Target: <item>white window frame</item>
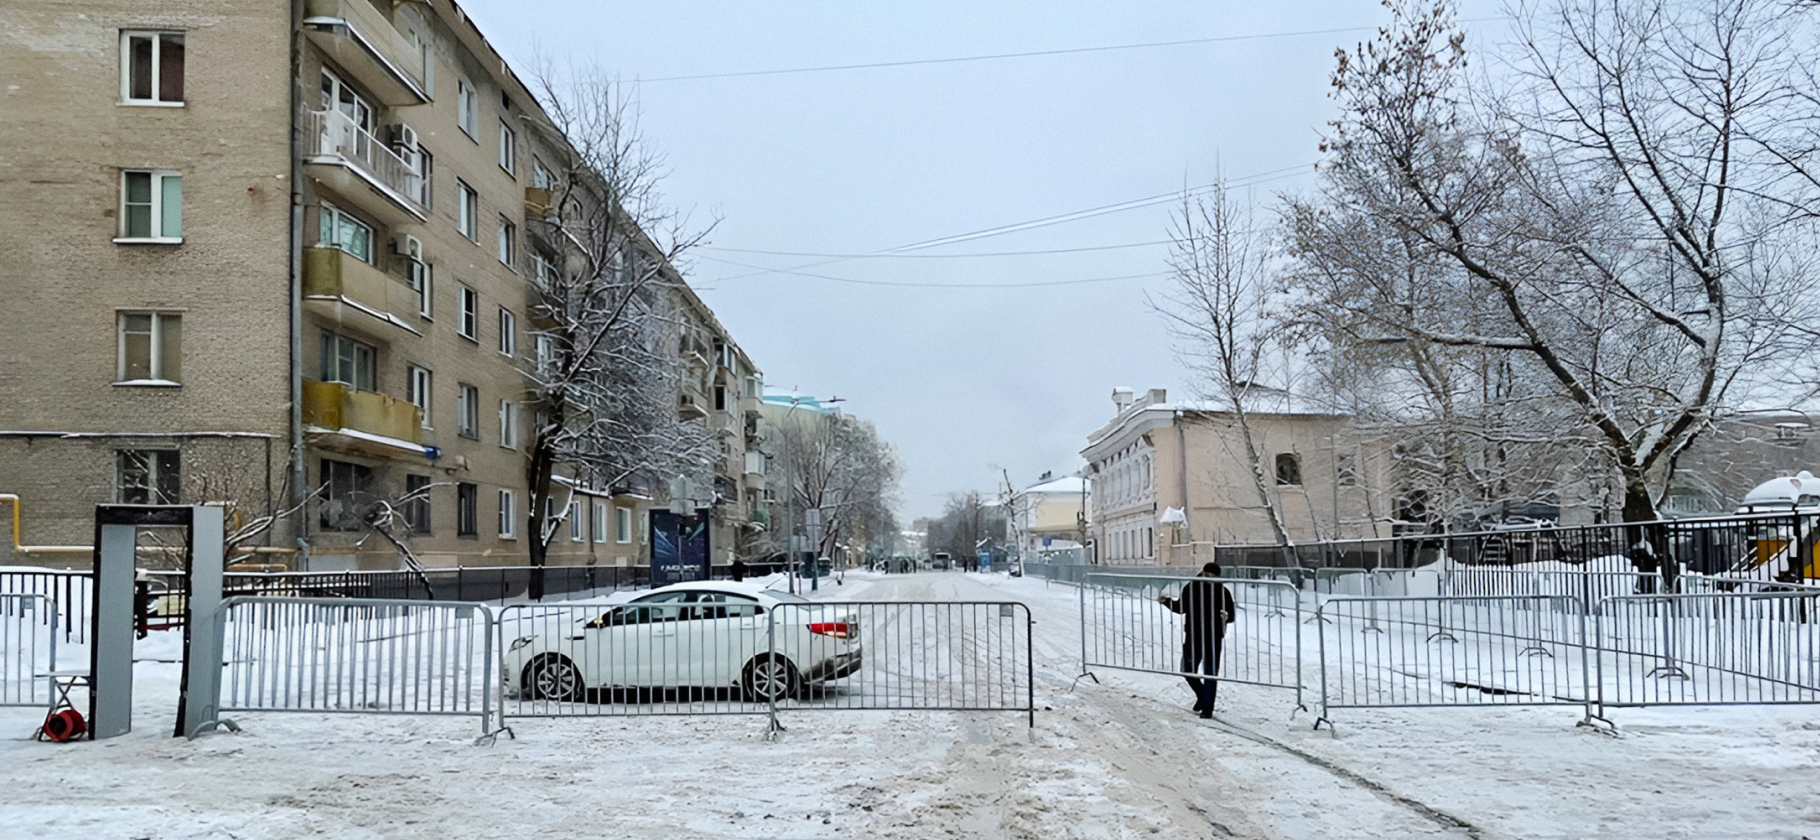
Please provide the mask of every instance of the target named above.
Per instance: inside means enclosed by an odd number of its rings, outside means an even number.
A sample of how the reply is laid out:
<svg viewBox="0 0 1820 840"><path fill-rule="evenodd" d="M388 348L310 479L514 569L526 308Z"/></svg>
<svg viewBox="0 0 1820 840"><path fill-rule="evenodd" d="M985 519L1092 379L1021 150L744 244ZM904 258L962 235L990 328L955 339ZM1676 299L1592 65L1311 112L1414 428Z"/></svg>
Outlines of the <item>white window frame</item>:
<svg viewBox="0 0 1820 840"><path fill-rule="evenodd" d="M479 435L478 412L478 387L465 383L459 383L457 405L458 419L457 436L477 439Z"/></svg>
<svg viewBox="0 0 1820 840"><path fill-rule="evenodd" d="M127 29L120 32L120 103L124 105L158 107L185 107L185 100L162 100L158 95L161 88L161 55L163 48L163 36L175 35L184 40L185 85L187 89L187 43L185 30L159 29ZM149 37L152 45L151 74L150 87L153 97L149 99L134 98L131 94L131 51L130 40L134 37Z"/></svg>
<svg viewBox="0 0 1820 840"><path fill-rule="evenodd" d="M137 243L178 244L183 242L181 211L181 173L173 170L157 169L122 169L119 185L119 220L118 235L113 241L117 243ZM149 177L150 196L149 213L149 236L133 236L128 233L128 178L134 175L145 175ZM178 202L175 235L167 235L165 231L165 184L168 180L177 182Z"/></svg>
<svg viewBox="0 0 1820 840"><path fill-rule="evenodd" d="M543 189L553 189L554 175L542 160L533 155L532 187Z"/></svg>
<svg viewBox="0 0 1820 840"><path fill-rule="evenodd" d="M418 315L426 320L433 320L433 271L430 264L419 257L408 258L406 269L408 284L419 297Z"/></svg>
<svg viewBox="0 0 1820 840"><path fill-rule="evenodd" d="M499 310L499 352L506 357L516 357L516 315L509 309L502 306Z"/></svg>
<svg viewBox="0 0 1820 840"><path fill-rule="evenodd" d="M458 79L457 97L458 125L469 138L478 144L478 111L476 90L466 79Z"/></svg>
<svg viewBox="0 0 1820 840"><path fill-rule="evenodd" d="M504 448L514 449L518 446L517 421L517 404L513 401L501 399L499 409L499 422L500 436L499 445Z"/></svg>
<svg viewBox="0 0 1820 840"><path fill-rule="evenodd" d="M548 377L552 372L556 357L555 348L555 338L546 334L537 334L534 338L536 372L539 376Z"/></svg>
<svg viewBox="0 0 1820 840"><path fill-rule="evenodd" d="M470 287L463 285L458 288L458 321L457 326L458 332L462 337L472 341L478 342L478 293Z"/></svg>
<svg viewBox="0 0 1820 840"><path fill-rule="evenodd" d="M498 162L500 167L516 180L516 134L503 117L500 121L499 148Z"/></svg>
<svg viewBox="0 0 1820 840"><path fill-rule="evenodd" d="M569 521L570 541L575 542L585 542L581 514L581 504L579 500L571 500L569 507Z"/></svg>
<svg viewBox="0 0 1820 840"><path fill-rule="evenodd" d="M324 200L319 206L317 247L334 248L370 264L375 264L376 260L375 227L331 203ZM344 247L339 234L343 225L364 230L366 234L367 253L363 255ZM333 224L334 230L325 229L325 221Z"/></svg>
<svg viewBox="0 0 1820 840"><path fill-rule="evenodd" d="M419 408L422 413L421 427L425 429L432 429L431 415L433 388L433 371L415 364L407 366L408 401Z"/></svg>
<svg viewBox="0 0 1820 840"><path fill-rule="evenodd" d="M181 324L182 313L140 310L118 310L116 316L117 366L115 384L124 385L179 386L180 380L166 376L163 363L165 337L164 332L166 319L175 320ZM148 352L150 356L148 366L150 377L143 379L127 379L127 334L126 321L129 316L149 316L151 320ZM179 367L181 367L181 326L179 326L178 341Z"/></svg>
<svg viewBox="0 0 1820 840"><path fill-rule="evenodd" d="M457 222L458 232L471 241L478 242L478 196L476 191L464 181L458 178L457 183L458 191Z"/></svg>
<svg viewBox="0 0 1820 840"><path fill-rule="evenodd" d="M608 507L597 500L591 502L592 518L592 542L599 544L604 544L608 542Z"/></svg>
<svg viewBox="0 0 1820 840"><path fill-rule="evenodd" d="M500 539L514 540L518 538L516 499L515 491L508 489L499 489L498 494L499 506L498 535Z"/></svg>
<svg viewBox="0 0 1820 840"><path fill-rule="evenodd" d="M621 506L614 507L615 524L614 541L619 544L628 544L632 543L631 509Z"/></svg>
<svg viewBox="0 0 1820 840"><path fill-rule="evenodd" d="M499 222L498 235L498 260L510 269L516 272L516 226L501 214Z"/></svg>

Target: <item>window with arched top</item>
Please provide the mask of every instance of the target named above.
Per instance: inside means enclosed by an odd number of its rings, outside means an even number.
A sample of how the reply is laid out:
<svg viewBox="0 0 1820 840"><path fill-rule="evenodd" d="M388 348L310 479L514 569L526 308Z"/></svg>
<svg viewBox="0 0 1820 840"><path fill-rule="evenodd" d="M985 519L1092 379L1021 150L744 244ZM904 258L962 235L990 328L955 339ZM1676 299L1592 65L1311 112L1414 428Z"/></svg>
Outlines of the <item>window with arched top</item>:
<svg viewBox="0 0 1820 840"><path fill-rule="evenodd" d="M1276 483L1280 486L1298 486L1302 484L1302 478L1299 457L1291 453L1282 453L1275 456L1275 465Z"/></svg>

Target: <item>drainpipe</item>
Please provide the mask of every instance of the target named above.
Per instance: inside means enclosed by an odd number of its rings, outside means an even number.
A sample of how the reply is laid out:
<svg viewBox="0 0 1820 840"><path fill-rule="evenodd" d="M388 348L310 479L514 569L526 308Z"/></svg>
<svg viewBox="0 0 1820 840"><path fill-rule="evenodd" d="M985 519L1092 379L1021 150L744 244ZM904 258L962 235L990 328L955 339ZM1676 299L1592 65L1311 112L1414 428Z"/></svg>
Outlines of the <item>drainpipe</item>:
<svg viewBox="0 0 1820 840"><path fill-rule="evenodd" d="M302 335L302 248L304 213L302 143L297 120L301 107L299 87L302 2L295 0L291 5L292 17L290 92L290 193L291 197L289 291L289 323L290 331L289 364L291 471L289 506L293 508L293 532L299 552L298 571L308 566L309 550L305 528L308 519L301 507L306 494L307 475L303 447L302 390L303 364Z"/></svg>

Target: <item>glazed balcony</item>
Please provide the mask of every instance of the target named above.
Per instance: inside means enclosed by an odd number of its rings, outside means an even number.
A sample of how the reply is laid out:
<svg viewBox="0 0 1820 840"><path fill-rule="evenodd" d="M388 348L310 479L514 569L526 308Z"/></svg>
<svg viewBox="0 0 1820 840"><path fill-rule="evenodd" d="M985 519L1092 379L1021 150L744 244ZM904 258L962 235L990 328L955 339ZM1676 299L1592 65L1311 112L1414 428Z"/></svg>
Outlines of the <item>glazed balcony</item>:
<svg viewBox="0 0 1820 840"><path fill-rule="evenodd" d="M303 27L304 35L344 72L381 102L392 107L423 104L431 101L425 68L429 53L399 29L368 0L307 0Z"/></svg>

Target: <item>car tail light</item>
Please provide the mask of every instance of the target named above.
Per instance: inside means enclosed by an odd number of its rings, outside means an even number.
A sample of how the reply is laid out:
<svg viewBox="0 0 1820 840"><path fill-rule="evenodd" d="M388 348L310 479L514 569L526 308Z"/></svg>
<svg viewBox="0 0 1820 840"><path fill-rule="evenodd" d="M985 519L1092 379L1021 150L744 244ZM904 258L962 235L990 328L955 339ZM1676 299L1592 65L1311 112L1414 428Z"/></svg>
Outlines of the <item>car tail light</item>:
<svg viewBox="0 0 1820 840"><path fill-rule="evenodd" d="M849 624L845 622L815 622L808 625L809 631L814 634L844 639L849 637Z"/></svg>

